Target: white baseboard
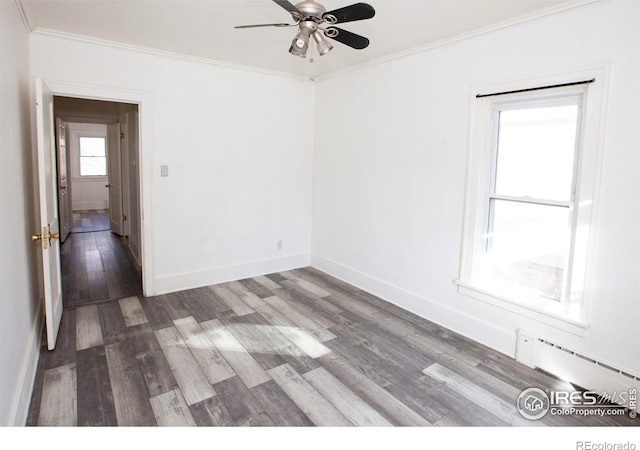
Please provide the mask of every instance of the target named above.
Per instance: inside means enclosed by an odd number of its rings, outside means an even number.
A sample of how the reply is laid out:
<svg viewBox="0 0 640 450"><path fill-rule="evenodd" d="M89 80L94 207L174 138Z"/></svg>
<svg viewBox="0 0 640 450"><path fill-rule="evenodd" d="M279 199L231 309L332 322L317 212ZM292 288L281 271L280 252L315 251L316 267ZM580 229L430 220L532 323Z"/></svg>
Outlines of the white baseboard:
<svg viewBox="0 0 640 450"><path fill-rule="evenodd" d="M129 236L128 243L128 248L133 259L138 267L141 267L140 258L140 252L139 247L137 243L132 242L131 237L132 236Z"/></svg>
<svg viewBox="0 0 640 450"><path fill-rule="evenodd" d="M311 254L311 266L351 284L380 298L428 320L513 358L516 350L516 334L469 315L462 311L454 309L387 282L368 275L329 259L316 254Z"/></svg>
<svg viewBox="0 0 640 450"><path fill-rule="evenodd" d="M44 320L44 313L40 310L35 315L34 323L30 334L30 338L25 348L24 358L20 369L18 389L16 389L9 416L9 422L5 425L17 427L25 426L27 419L36 376L40 352L41 338L43 334Z"/></svg>
<svg viewBox="0 0 640 450"><path fill-rule="evenodd" d="M308 266L310 263L310 254L300 254L281 258L259 261L243 264L221 267L203 271L179 274L166 277L160 277L155 279L155 295L157 295L205 286L288 270Z"/></svg>

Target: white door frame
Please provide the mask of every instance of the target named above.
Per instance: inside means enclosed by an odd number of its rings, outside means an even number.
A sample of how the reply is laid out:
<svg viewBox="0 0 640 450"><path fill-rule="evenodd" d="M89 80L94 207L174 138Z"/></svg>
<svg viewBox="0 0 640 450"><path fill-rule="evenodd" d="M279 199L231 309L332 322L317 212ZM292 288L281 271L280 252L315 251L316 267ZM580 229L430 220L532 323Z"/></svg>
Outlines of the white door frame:
<svg viewBox="0 0 640 450"><path fill-rule="evenodd" d="M151 145L151 123L152 97L151 92L127 90L106 87L55 81L44 79L54 95L96 100L138 104L139 161L138 165L140 184L140 196L139 200L140 210L141 236L141 256L143 291L144 296L155 296L155 280L153 262L153 232L152 223L153 219L152 206L153 178Z"/></svg>

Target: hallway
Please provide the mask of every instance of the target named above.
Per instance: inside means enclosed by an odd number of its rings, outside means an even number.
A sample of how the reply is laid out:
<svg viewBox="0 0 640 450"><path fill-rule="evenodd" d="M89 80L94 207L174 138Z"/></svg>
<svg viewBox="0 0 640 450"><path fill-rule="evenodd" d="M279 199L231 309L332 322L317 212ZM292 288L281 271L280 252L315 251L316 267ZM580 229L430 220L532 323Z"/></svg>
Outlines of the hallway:
<svg viewBox="0 0 640 450"><path fill-rule="evenodd" d="M79 233L101 231L105 231L110 229L109 216L109 210L79 210L73 212L73 219L72 232Z"/></svg>
<svg viewBox="0 0 640 450"><path fill-rule="evenodd" d="M136 265L125 246L123 239L107 230L94 232L71 233L61 248L62 280L63 299L65 308L74 308L78 306L142 294L142 284L141 271Z"/></svg>

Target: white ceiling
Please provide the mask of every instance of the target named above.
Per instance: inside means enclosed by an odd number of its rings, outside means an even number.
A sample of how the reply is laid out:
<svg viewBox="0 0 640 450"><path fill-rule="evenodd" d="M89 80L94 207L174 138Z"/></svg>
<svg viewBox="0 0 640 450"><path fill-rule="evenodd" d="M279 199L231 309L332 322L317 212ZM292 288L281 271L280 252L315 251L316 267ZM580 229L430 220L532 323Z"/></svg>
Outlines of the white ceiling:
<svg viewBox="0 0 640 450"><path fill-rule="evenodd" d="M376 16L369 20L340 24L342 28L369 37L371 45L363 50L355 50L334 41L334 51L322 57L316 55L314 63L287 53L297 28L272 28L234 29L235 25L283 22L291 23L289 13L271 0L76 0L19 0L31 30L64 33L140 47L296 76L314 77L389 57L418 48L468 35L499 25L509 24L570 7L583 0L364 0L376 9ZM328 11L357 2L352 0L320 0Z"/></svg>

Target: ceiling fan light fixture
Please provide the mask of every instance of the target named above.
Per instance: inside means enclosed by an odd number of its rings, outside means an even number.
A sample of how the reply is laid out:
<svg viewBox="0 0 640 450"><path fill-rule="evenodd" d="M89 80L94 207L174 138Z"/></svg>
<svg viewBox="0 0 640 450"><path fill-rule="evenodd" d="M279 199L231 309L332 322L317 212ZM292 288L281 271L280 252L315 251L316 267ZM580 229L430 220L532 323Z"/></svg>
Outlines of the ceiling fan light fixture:
<svg viewBox="0 0 640 450"><path fill-rule="evenodd" d="M333 49L333 45L324 37L320 31L315 31L313 34L313 38L316 43L317 49L320 56L325 55Z"/></svg>
<svg viewBox="0 0 640 450"><path fill-rule="evenodd" d="M293 55L298 56L305 59L309 44L309 32L305 28L301 28L293 40L289 52Z"/></svg>
<svg viewBox="0 0 640 450"><path fill-rule="evenodd" d="M303 0L294 5L288 0L272 0L289 13L295 23L291 24L285 23L276 23L249 25L239 25L234 28L283 27L299 27L299 31L291 44L289 51L292 55L305 58L309 50L315 42L320 56L325 55L333 49L333 45L324 38L329 38L354 49L361 50L369 46L369 40L365 37L334 26L336 24L372 19L375 15L375 9L369 4L360 2L327 12L325 7L315 0ZM331 25L324 29L323 24Z"/></svg>

